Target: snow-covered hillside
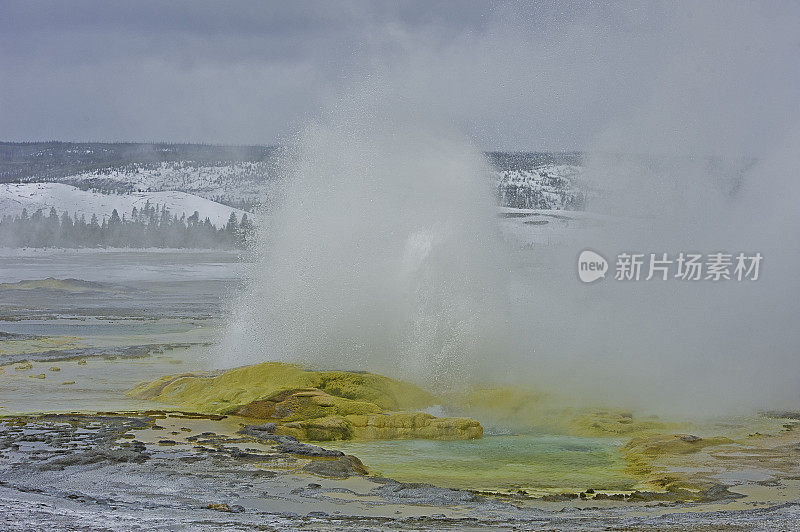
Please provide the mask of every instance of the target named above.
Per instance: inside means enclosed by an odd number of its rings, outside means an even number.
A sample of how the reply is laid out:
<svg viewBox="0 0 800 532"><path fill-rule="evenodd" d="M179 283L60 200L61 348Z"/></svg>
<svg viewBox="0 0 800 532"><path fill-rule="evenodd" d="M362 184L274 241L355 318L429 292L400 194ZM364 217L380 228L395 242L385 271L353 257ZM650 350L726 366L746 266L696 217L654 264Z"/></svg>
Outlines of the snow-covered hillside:
<svg viewBox="0 0 800 532"><path fill-rule="evenodd" d="M108 193L123 192L140 192L177 190L229 205L246 206L256 205L273 195L277 179L268 179L268 163L248 161L212 164L200 164L190 161L175 161L156 164L143 164L133 163L121 167L105 168L59 177L57 182ZM493 173L499 204L508 207L568 210L581 209L585 200L583 191L579 186L583 168L577 165L556 164L498 169ZM39 181L37 177L29 177L29 181Z"/></svg>
<svg viewBox="0 0 800 532"><path fill-rule="evenodd" d="M272 195L276 180L267 178L269 171L269 163L248 161L211 164L200 164L190 161L175 161L156 164L143 164L133 163L121 167L105 168L59 177L58 182L109 193L113 192L178 190L223 203L240 206L257 204ZM577 165L557 164L547 164L540 166L531 165L496 170L493 175L500 205L521 208L558 209L574 210L583 208L584 192L578 187L583 168ZM30 181L39 180L31 176Z"/></svg>
<svg viewBox="0 0 800 532"><path fill-rule="evenodd" d="M137 192L180 191L249 211L257 205L272 202L280 185L283 165L290 164L291 156L279 147L256 146L246 147L209 146L205 145L63 143L0 143L0 182L57 183L73 185L81 189L110 194ZM582 154L575 152L488 152L484 154L493 170L491 177L499 205L519 208L582 209L584 198L581 180L583 165Z"/></svg>
<svg viewBox="0 0 800 532"><path fill-rule="evenodd" d="M495 175L499 206L530 209L578 210L584 208L585 198L585 191L582 187L581 179L583 170L582 166L562 164L547 164L542 166L522 168L509 168L498 171Z"/></svg>
<svg viewBox="0 0 800 532"><path fill-rule="evenodd" d="M210 164L191 161L171 161L154 164L130 163L123 166L102 168L60 177L53 181L77 186L83 189L91 189L106 192L138 192L178 190L212 200L235 204L253 204L269 192L270 181L267 177L270 163L246 161ZM25 179L29 181L41 181L39 177L33 176Z"/></svg>
<svg viewBox="0 0 800 532"><path fill-rule="evenodd" d="M137 192L128 194L106 194L80 189L70 185L59 183L28 183L16 184L6 183L0 185L0 216L6 215L15 216L20 214L24 208L30 214L41 208L45 214L54 207L59 215L66 211L75 218L85 215L88 219L95 213L101 221L104 216L109 217L112 211L116 208L120 216L130 213L135 206L140 211L148 202L153 206L165 206L171 214L189 217L197 210L202 220L208 217L211 223L218 227L224 226L233 211L239 220L245 212L189 193L178 191ZM247 215L252 218L252 214Z"/></svg>

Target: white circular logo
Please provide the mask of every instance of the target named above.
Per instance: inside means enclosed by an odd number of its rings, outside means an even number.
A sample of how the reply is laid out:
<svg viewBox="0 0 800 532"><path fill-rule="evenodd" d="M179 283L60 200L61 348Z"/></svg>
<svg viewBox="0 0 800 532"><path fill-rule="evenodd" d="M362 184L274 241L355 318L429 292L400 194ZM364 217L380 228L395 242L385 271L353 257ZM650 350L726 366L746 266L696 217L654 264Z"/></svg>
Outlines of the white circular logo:
<svg viewBox="0 0 800 532"><path fill-rule="evenodd" d="M589 250L583 250L578 257L578 275L581 281L585 283L590 283L605 277L608 267L608 263L604 257L593 251Z"/></svg>

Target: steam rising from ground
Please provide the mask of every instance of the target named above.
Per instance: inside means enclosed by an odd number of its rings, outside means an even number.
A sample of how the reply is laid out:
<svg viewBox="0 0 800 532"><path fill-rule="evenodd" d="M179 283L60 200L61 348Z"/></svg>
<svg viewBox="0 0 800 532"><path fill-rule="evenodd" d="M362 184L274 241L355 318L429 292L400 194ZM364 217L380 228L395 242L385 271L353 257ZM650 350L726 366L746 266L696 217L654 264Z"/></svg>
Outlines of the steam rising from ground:
<svg viewBox="0 0 800 532"><path fill-rule="evenodd" d="M800 373L800 332L795 324L800 313L800 282L796 271L800 260L800 221L796 207L800 194L793 170L800 167L798 135L790 135L755 163L737 159L721 170L704 158L652 158L593 156L588 161L587 174L602 181L608 196L596 199L590 207L617 216L598 230L588 231L559 249L538 250L537 258L545 268L521 270L516 281L527 291L517 297L515 313L526 311L532 345L536 346L531 381L550 382L584 404L624 405L667 414L719 414L773 408L796 408L800 394L797 378ZM614 260L620 252L668 254L674 260L679 252L763 254L758 281L646 281L647 262L639 282L614 281ZM601 252L611 263L606 280L583 286L574 279L574 261L580 251L587 248Z"/></svg>
<svg viewBox="0 0 800 532"><path fill-rule="evenodd" d="M237 305L225 346L227 363L243 364L269 360L298 361L327 368L371 370L434 385L451 385L476 377L486 360L502 350L507 291L503 274L501 244L493 228L494 209L491 200L487 164L480 152L458 133L400 107L387 114L376 107L365 109L347 105L304 129L289 151L283 202L264 213L269 219L260 236L260 254L248 288Z"/></svg>

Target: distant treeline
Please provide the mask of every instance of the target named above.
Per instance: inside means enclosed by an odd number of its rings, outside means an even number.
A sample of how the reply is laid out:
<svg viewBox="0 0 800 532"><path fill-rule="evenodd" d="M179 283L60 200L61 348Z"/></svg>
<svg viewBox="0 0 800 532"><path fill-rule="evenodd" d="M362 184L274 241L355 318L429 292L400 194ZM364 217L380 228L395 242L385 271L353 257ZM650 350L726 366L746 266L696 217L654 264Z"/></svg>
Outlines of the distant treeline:
<svg viewBox="0 0 800 532"><path fill-rule="evenodd" d="M0 219L0 247L63 247L72 248L103 247L142 248L146 247L171 248L235 249L247 247L253 240L254 226L245 213L239 221L233 211L226 225L217 229L207 217L202 221L197 210L189 217L170 214L168 209L158 205L153 206L149 202L140 210L134 207L131 213L124 213L121 217L115 208L109 217L99 221L96 213L87 221L85 215L73 218L66 211L59 216L53 207L46 216L41 209L31 214L25 210L19 215L13 217L6 215Z"/></svg>

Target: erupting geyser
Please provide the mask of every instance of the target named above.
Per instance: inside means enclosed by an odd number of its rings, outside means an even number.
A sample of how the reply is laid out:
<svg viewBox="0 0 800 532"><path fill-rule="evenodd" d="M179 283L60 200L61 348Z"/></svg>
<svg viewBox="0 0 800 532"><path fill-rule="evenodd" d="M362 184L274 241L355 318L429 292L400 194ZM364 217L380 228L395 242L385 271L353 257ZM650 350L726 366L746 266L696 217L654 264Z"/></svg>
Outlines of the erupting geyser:
<svg viewBox="0 0 800 532"><path fill-rule="evenodd" d="M287 151L286 177L281 185L280 201L264 210L257 260L241 296L236 302L222 348L221 365L228 366L271 360L299 362L315 366L342 369L365 369L438 386L450 386L476 374L503 348L507 285L503 257L493 223L495 216L487 164L481 152L456 131L410 113L389 115L377 109L337 112L305 128Z"/></svg>

